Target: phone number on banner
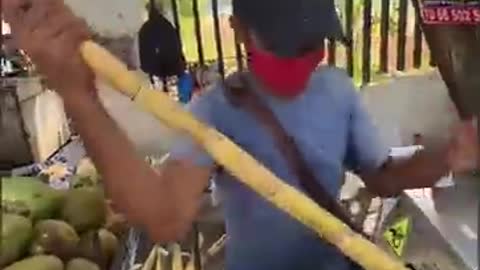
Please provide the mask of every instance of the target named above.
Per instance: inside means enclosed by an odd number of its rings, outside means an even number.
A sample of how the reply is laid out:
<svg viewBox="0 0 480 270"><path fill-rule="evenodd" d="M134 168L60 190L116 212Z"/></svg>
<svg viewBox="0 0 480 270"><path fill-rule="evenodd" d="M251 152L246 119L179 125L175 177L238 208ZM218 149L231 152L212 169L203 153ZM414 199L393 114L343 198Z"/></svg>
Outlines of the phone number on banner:
<svg viewBox="0 0 480 270"><path fill-rule="evenodd" d="M424 6L422 9L422 19L425 24L435 24L458 25L475 25L480 24L480 7L478 6L452 5L454 6Z"/></svg>

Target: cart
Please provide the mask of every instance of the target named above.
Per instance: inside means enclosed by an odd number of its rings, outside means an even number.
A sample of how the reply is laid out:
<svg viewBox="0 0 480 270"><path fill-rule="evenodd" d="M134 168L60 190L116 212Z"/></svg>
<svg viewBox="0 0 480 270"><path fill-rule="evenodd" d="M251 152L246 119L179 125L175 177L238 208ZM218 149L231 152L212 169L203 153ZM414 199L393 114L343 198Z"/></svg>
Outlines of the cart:
<svg viewBox="0 0 480 270"><path fill-rule="evenodd" d="M46 89L40 78L36 77L11 77L11 78L0 78L0 146L0 170L5 174L15 168L28 165L46 160L50 156L66 142L70 136L70 132L67 119L63 110L63 106L58 96L53 92Z"/></svg>
<svg viewBox="0 0 480 270"><path fill-rule="evenodd" d="M472 175L454 175L455 187L424 189L407 191L399 197L385 215L381 232L377 238L378 245L408 263L411 269L424 270L471 270L478 269L478 226L480 178ZM451 98L455 104L461 119L470 120L480 114L480 79L478 75L480 70L480 25L474 14L480 14L480 1L446 1L412 0L435 63L447 87Z"/></svg>

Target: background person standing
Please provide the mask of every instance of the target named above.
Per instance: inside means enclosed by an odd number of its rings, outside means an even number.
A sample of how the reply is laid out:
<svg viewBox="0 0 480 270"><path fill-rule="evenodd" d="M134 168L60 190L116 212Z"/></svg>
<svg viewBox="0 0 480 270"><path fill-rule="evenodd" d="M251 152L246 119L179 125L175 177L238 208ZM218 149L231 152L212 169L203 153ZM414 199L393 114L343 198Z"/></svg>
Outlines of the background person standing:
<svg viewBox="0 0 480 270"><path fill-rule="evenodd" d="M179 78L183 76L186 72L186 62L183 52L180 38L175 28L165 17L161 12L155 3L155 0L150 0L148 6L148 19L141 27L139 31L139 45L140 65L142 70L150 76L151 83L155 85L155 77L163 82L164 91L168 92L167 82L169 77L177 76Z"/></svg>

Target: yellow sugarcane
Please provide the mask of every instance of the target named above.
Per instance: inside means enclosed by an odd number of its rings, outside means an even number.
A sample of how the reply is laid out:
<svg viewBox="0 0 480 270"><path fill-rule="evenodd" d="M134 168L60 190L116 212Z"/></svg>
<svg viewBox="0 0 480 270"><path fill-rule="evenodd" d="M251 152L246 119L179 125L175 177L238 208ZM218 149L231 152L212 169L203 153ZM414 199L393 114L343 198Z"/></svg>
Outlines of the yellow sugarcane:
<svg viewBox="0 0 480 270"><path fill-rule="evenodd" d="M152 270L154 266L158 255L157 250L157 246L155 245L152 249L142 267L141 270Z"/></svg>
<svg viewBox="0 0 480 270"><path fill-rule="evenodd" d="M164 253L166 253L163 249L162 247L157 247L153 249L157 252L155 253L157 253L155 266L154 270L163 270L163 267L164 255L165 257Z"/></svg>
<svg viewBox="0 0 480 270"><path fill-rule="evenodd" d="M285 183L221 133L199 121L186 111L176 102L160 91L154 91L120 61L103 48L88 40L81 47L81 53L85 61L99 77L104 79L115 88L133 100L145 110L151 113L169 127L188 133L221 165L225 168L240 181L248 186L274 205L316 232L320 236L335 246L342 252L368 270L405 270L404 265L398 260L394 259L385 252L358 234L354 232L330 213L320 207L313 201L294 188Z"/></svg>
<svg viewBox="0 0 480 270"><path fill-rule="evenodd" d="M183 265L182 256L182 251L181 246L177 243L171 245L172 261L172 265L171 269L174 270L182 270L184 269Z"/></svg>

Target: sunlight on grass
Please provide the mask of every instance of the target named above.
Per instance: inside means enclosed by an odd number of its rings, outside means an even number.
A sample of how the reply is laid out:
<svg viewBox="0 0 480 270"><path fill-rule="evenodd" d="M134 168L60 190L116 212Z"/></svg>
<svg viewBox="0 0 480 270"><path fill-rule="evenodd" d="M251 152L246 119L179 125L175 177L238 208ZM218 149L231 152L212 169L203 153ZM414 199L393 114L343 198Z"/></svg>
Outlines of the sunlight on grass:
<svg viewBox="0 0 480 270"><path fill-rule="evenodd" d="M189 62L196 62L199 58L197 48L197 39L195 33L194 21L193 17L183 17L181 20L181 37L182 37L185 55ZM204 54L206 60L213 60L217 59L217 53L215 39L213 19L211 16L201 17L201 28L202 42ZM223 15L220 19L223 54L223 58L230 58L235 57L235 44L233 34L233 32L228 25L228 17Z"/></svg>

